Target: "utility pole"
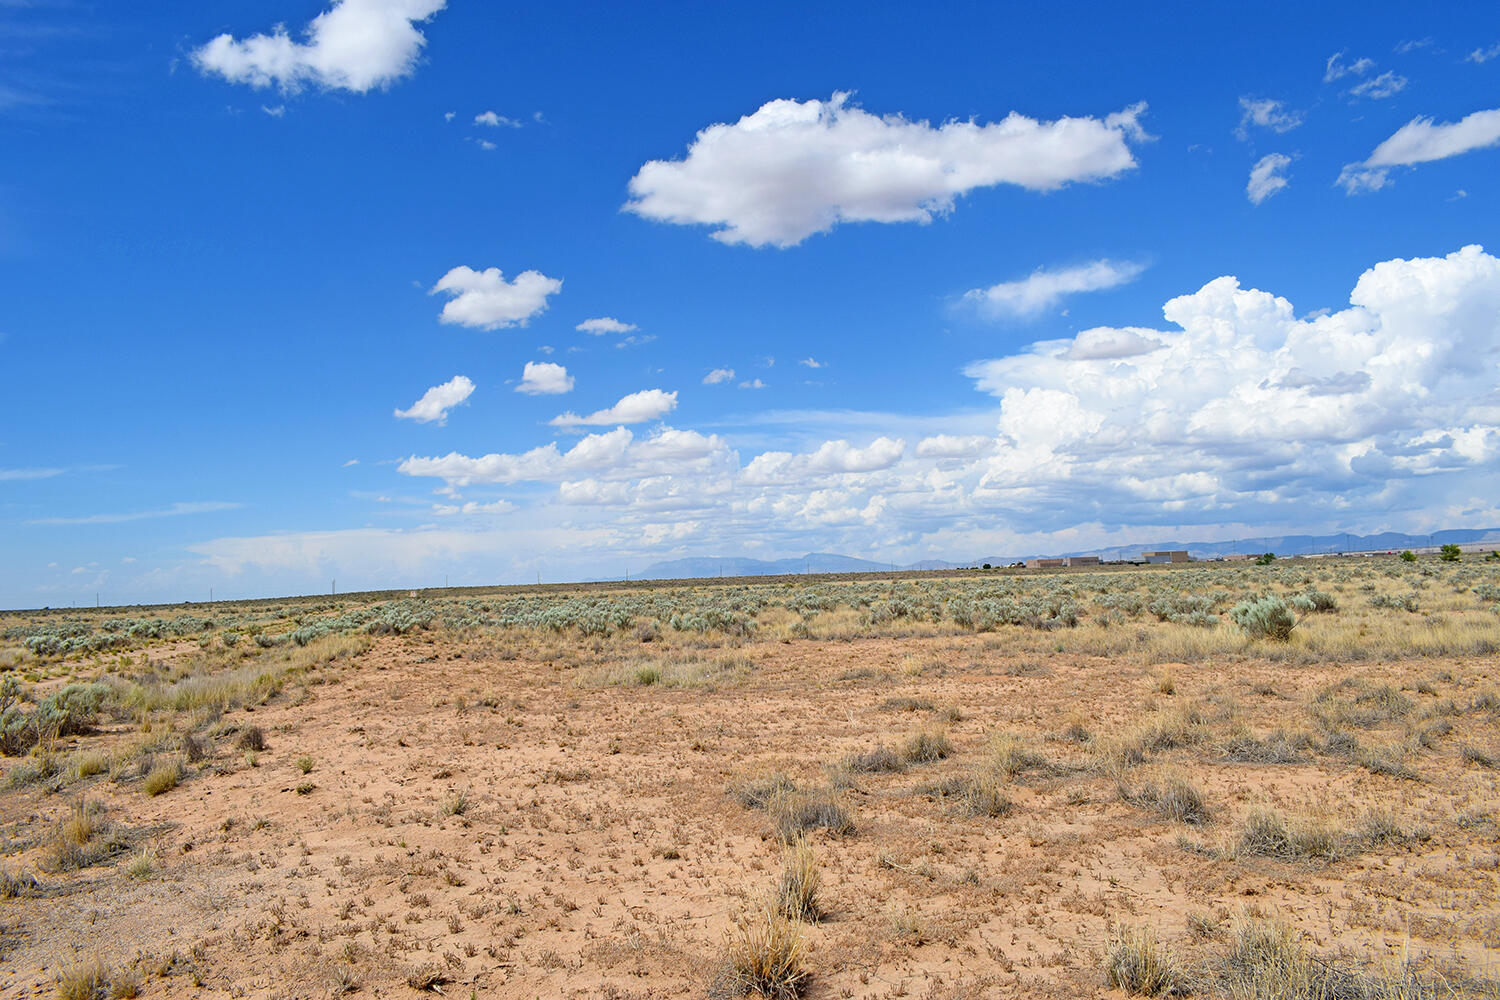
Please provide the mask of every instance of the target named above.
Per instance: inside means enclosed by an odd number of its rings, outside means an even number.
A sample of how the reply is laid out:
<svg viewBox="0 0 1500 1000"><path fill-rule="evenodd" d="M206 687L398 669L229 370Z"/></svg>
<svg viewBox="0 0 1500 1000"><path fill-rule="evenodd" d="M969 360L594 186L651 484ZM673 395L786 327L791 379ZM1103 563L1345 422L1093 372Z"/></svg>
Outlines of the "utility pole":
<svg viewBox="0 0 1500 1000"><path fill-rule="evenodd" d="M331 594L336 596L336 578L331 581Z"/></svg>

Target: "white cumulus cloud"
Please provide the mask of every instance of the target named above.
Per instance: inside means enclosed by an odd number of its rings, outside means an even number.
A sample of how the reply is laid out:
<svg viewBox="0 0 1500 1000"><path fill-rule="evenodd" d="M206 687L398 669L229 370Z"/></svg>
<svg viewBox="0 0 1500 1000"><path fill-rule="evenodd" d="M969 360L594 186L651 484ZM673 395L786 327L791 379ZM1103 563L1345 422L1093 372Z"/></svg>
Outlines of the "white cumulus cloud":
<svg viewBox="0 0 1500 1000"><path fill-rule="evenodd" d="M1247 196L1251 202L1258 205L1289 185L1289 179L1281 172L1293 162L1290 156L1273 152L1262 158L1251 168L1246 190Z"/></svg>
<svg viewBox="0 0 1500 1000"><path fill-rule="evenodd" d="M475 124L484 125L490 127L506 127L521 128L524 123L500 114L492 110L487 110L475 116L473 120Z"/></svg>
<svg viewBox="0 0 1500 1000"><path fill-rule="evenodd" d="M633 424L659 419L677 407L677 391L667 392L657 389L649 389L630 394L620 399L615 405L583 416L568 411L548 421L551 425L566 428L584 426L606 426L612 424Z"/></svg>
<svg viewBox="0 0 1500 1000"><path fill-rule="evenodd" d="M1278 134L1283 134L1300 126L1303 120L1303 113L1286 107L1280 100L1240 97L1239 102L1242 114L1240 122L1236 129L1236 134L1241 140L1248 139L1251 126L1268 129Z"/></svg>
<svg viewBox="0 0 1500 1000"><path fill-rule="evenodd" d="M1473 112L1457 122L1435 123L1431 117L1418 117L1409 122L1381 143L1365 161L1345 166L1337 182L1349 193L1378 190L1388 183L1390 169L1440 160L1500 144L1500 108Z"/></svg>
<svg viewBox="0 0 1500 1000"><path fill-rule="evenodd" d="M599 317L585 320L576 325L575 330L593 335L618 334L628 333L638 330L637 325L624 322L613 317Z"/></svg>
<svg viewBox="0 0 1500 1000"><path fill-rule="evenodd" d="M516 387L517 392L534 395L544 395L563 394L568 392L574 387L574 380L563 365L549 362L527 362L524 367L522 380Z"/></svg>
<svg viewBox="0 0 1500 1000"><path fill-rule="evenodd" d="M435 422L441 425L445 424L449 410L464 403L475 389L475 385L467 376L459 375L446 382L430 388L407 410L397 409L393 412L397 418L408 419L421 423Z"/></svg>
<svg viewBox="0 0 1500 1000"><path fill-rule="evenodd" d="M448 271L431 290L429 294L445 293L451 297L441 311L440 322L484 329L493 329L527 324L531 318L546 310L548 297L561 291L562 280L548 277L535 270L527 270L508 283L498 267L477 271L462 265Z"/></svg>
<svg viewBox="0 0 1500 1000"><path fill-rule="evenodd" d="M1144 265L1128 261L1113 261L1105 259L1074 267L1050 270L1038 269L1026 278L997 284L986 289L974 289L965 294L965 300L978 304L983 311L995 316L1014 317L1031 317L1051 308L1069 295L1113 288L1133 281L1145 270Z"/></svg>
<svg viewBox="0 0 1500 1000"><path fill-rule="evenodd" d="M896 115L877 116L851 104L847 93L835 93L830 100L773 100L732 124L714 124L699 132L682 160L651 160L630 180L627 210L656 221L715 227L712 236L723 243L789 247L842 222L926 222L951 210L957 197L977 189L1008 183L1035 191L1050 191L1071 183L1107 180L1137 166L1129 144L1146 138L1139 123L1144 103L1104 117L1063 118L1046 123L1013 112L1000 122L948 121L937 126Z"/></svg>
<svg viewBox="0 0 1500 1000"><path fill-rule="evenodd" d="M191 53L200 71L259 88L274 85L291 92L309 83L323 88L363 93L389 84L413 72L426 40L417 26L444 8L446 0L336 0L332 7L315 17L305 29L305 41L294 40L280 24L269 34L257 34L241 40L224 33Z"/></svg>

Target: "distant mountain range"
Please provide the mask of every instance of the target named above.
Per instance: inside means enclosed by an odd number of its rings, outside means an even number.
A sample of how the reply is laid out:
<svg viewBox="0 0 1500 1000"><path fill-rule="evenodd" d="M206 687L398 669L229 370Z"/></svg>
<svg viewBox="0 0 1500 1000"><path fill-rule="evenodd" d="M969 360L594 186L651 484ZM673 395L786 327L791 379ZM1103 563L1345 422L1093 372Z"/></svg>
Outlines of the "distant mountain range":
<svg viewBox="0 0 1500 1000"><path fill-rule="evenodd" d="M736 557L699 557L657 562L634 576L640 579L682 579L695 578L938 570L984 565L1003 566L1029 558L1097 554L1104 562L1138 560L1143 551L1187 550L1194 559L1212 559L1239 554L1273 552L1282 557L1340 552L1368 552L1417 550L1449 544L1470 545L1493 542L1500 549L1500 528L1484 529L1451 529L1420 535L1392 532L1371 535L1345 534L1267 536L1212 542L1168 541L1051 553L1031 553L984 557L964 562L925 560L910 564L884 563L832 553L810 553L802 557L771 560Z"/></svg>

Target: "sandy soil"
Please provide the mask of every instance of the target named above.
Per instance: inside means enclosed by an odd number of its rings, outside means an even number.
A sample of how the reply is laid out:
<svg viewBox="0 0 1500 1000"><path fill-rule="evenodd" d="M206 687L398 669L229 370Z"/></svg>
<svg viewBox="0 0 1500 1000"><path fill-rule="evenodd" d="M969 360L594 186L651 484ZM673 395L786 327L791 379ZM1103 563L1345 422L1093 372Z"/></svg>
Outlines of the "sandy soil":
<svg viewBox="0 0 1500 1000"><path fill-rule="evenodd" d="M446 996L680 997L713 992L737 918L758 909L775 886L786 852L764 811L743 807L726 788L776 770L807 786L828 786L830 764L925 728L947 730L952 756L890 773L847 773L835 792L855 824L847 835L813 831L825 917L808 928L809 998L1107 995L1102 966L1113 927L1148 924L1184 955L1208 962L1245 908L1283 915L1318 953L1342 951L1369 965L1420 955L1440 966L1493 974L1500 951L1500 833L1495 816L1499 772L1463 756L1465 746L1500 752L1495 715L1461 708L1496 681L1495 660L1291 666L1252 660L1148 668L1072 654L1014 656L997 635L754 642L700 653L749 657L742 677L707 689L597 684L601 668L660 649L652 645L437 634L381 638L354 661L339 661L261 706L230 711L179 787L152 798L133 780L97 776L50 794L41 786L0 792L1 864L13 871L37 869L50 831L81 794L99 803L130 847L105 863L40 878L40 893L0 901L0 994L51 997L59 971L88 957L138 971L143 996L321 997L331 995L414 996L408 977L430 962ZM1312 747L1294 764L1233 763L1219 749L1229 728L1305 727L1320 694L1350 678L1349 692L1390 684L1416 703L1413 711L1353 730L1367 746L1408 740L1421 719L1447 719L1452 728L1404 755L1416 776L1398 777ZM1356 830L1369 809L1388 810L1405 834L1325 862L1246 857L1230 851L1244 816L1262 806ZM1008 816L962 817L930 787L975 766L997 733L1018 733L1048 764L1014 776ZM1098 766L1097 742L1190 706L1207 715L1208 741L1161 750L1124 771ZM1212 810L1206 824L1174 823L1124 799L1120 791L1169 772L1190 777ZM71 750L108 749L140 728L119 720L72 741ZM267 748L251 763L235 740L250 725L263 729ZM154 859L144 878L127 870L144 847Z"/></svg>

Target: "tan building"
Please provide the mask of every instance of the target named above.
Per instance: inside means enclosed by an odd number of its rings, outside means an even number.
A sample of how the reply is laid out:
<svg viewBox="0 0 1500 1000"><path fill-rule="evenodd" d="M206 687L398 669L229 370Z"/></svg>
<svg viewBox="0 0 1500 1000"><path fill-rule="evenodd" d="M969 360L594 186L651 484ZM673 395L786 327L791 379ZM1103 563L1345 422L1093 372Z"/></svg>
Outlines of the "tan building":
<svg viewBox="0 0 1500 1000"><path fill-rule="evenodd" d="M1066 560L1059 558L1037 558L1025 560L1025 566L1032 569L1045 568L1060 568L1066 565Z"/></svg>
<svg viewBox="0 0 1500 1000"><path fill-rule="evenodd" d="M1099 556L1074 556L1063 558L1063 564L1069 567L1088 566L1099 565L1101 561Z"/></svg>
<svg viewBox="0 0 1500 1000"><path fill-rule="evenodd" d="M1145 562L1153 564L1162 563L1183 563L1191 561L1188 552L1184 550L1162 550L1164 551L1142 552L1142 558Z"/></svg>

